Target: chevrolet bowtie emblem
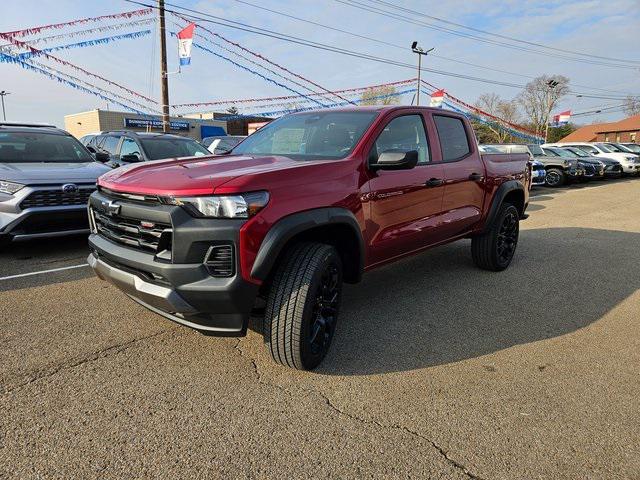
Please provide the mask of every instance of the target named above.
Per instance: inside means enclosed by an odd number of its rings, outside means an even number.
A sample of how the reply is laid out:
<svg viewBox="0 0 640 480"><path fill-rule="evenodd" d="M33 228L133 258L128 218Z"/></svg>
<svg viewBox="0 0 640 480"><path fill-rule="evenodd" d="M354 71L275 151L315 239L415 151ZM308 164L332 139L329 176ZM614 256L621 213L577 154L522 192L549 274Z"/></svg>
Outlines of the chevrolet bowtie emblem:
<svg viewBox="0 0 640 480"><path fill-rule="evenodd" d="M103 201L102 200L101 205L104 211L109 215L114 215L119 213L121 205L111 201Z"/></svg>

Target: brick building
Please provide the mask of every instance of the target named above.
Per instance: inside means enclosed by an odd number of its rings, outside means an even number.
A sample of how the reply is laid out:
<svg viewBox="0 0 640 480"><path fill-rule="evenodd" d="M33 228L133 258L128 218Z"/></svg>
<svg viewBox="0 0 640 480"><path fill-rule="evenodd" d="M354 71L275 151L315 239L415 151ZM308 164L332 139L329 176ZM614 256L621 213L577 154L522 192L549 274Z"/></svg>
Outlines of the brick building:
<svg viewBox="0 0 640 480"><path fill-rule="evenodd" d="M640 143L640 115L635 115L617 122L587 125L580 128L560 140L560 142L594 142L598 141L605 142Z"/></svg>

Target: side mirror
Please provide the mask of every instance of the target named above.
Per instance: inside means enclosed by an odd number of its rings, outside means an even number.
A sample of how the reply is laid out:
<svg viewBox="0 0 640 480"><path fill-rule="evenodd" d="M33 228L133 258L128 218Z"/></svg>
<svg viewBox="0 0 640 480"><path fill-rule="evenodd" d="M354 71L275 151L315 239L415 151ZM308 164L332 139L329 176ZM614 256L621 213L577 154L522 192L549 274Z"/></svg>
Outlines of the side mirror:
<svg viewBox="0 0 640 480"><path fill-rule="evenodd" d="M129 154L125 155L121 155L120 160L124 162L131 163L140 162L141 160L139 156L135 154Z"/></svg>
<svg viewBox="0 0 640 480"><path fill-rule="evenodd" d="M105 163L110 161L110 155L104 152L100 152L96 151L94 154L95 159L100 162Z"/></svg>
<svg viewBox="0 0 640 480"><path fill-rule="evenodd" d="M86 147L89 152L93 154L97 153L96 152L95 148L89 145L86 146Z"/></svg>
<svg viewBox="0 0 640 480"><path fill-rule="evenodd" d="M416 150L406 151L398 150L392 149L394 150L386 150L379 155L377 162L370 164L370 168L374 169L389 170L405 170L414 168L418 162L418 153Z"/></svg>

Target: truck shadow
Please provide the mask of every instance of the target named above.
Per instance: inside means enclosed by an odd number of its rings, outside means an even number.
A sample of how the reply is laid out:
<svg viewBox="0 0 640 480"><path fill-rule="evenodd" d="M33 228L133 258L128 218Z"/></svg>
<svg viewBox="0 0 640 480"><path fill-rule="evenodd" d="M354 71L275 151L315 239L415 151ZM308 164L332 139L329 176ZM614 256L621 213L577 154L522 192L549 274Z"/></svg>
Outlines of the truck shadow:
<svg viewBox="0 0 640 480"><path fill-rule="evenodd" d="M508 270L498 273L482 271L473 266L470 256L469 240L438 248L368 273L360 285L345 287L340 323L333 347L319 373L334 375L365 375L413 370L481 356L513 346L564 335L585 327L598 320L640 287L640 264L637 260L640 244L640 233L580 228L522 230L516 258Z"/></svg>

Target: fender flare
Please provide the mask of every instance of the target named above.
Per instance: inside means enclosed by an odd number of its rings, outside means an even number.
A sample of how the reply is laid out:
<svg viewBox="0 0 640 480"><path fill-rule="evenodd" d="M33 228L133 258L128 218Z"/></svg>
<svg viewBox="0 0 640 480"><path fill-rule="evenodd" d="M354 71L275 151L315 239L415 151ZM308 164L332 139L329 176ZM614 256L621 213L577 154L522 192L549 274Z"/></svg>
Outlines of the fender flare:
<svg viewBox="0 0 640 480"><path fill-rule="evenodd" d="M491 227L500 207L508 194L514 191L520 191L524 194L524 186L519 182L515 180L508 180L501 184L498 188L493 197L492 203L485 220L483 230L482 228L482 233L486 232ZM524 212L520 212L521 216Z"/></svg>
<svg viewBox="0 0 640 480"><path fill-rule="evenodd" d="M286 243L295 236L305 231L325 225L347 225L354 231L359 244L359 255L358 280L364 271L365 255L365 246L360 225L352 212L344 208L336 207L328 207L304 211L286 216L275 223L268 232L261 244L251 270L251 277L264 281L272 270L278 257Z"/></svg>

